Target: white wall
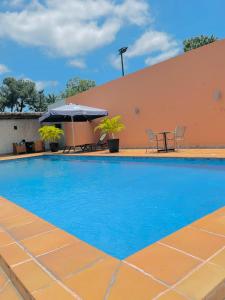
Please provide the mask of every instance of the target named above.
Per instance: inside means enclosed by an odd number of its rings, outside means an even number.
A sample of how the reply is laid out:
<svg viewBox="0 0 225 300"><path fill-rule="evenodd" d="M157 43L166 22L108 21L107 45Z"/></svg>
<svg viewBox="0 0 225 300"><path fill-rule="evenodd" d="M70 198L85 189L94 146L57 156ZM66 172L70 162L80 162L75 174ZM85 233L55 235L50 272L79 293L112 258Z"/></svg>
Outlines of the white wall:
<svg viewBox="0 0 225 300"><path fill-rule="evenodd" d="M38 135L38 130L40 126L38 119L12 119L8 120L0 120L0 154L12 153L13 152L13 148L12 143L18 143L22 140L24 139L27 141L31 141L40 140L39 133ZM14 126L17 126L17 130L14 129Z"/></svg>

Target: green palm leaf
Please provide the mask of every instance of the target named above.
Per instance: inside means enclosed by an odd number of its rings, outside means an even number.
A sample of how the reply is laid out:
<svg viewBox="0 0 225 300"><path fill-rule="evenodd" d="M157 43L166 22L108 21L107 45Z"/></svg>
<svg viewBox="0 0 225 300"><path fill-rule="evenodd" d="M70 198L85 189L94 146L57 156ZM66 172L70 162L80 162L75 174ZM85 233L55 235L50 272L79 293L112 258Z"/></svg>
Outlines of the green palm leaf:
<svg viewBox="0 0 225 300"><path fill-rule="evenodd" d="M124 129L125 129L125 125L121 122L121 117L122 116L118 115L117 116L110 118L109 117L105 118L95 127L94 131L95 133L98 129L99 130L103 133L111 134L112 136L112 138L114 138L114 134L117 133L118 133Z"/></svg>

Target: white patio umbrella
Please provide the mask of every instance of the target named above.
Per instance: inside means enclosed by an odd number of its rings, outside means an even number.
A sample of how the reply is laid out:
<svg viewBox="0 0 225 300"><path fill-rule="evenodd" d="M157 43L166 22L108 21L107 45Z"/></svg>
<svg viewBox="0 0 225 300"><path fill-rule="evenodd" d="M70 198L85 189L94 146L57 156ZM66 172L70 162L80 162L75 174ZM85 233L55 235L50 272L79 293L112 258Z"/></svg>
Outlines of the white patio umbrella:
<svg viewBox="0 0 225 300"><path fill-rule="evenodd" d="M56 108L51 109L47 112L41 117L39 118L39 122L41 123L72 122L72 131L73 145L75 148L74 131L74 122L84 122L93 120L97 118L103 117L108 115L108 111L103 109L95 108L71 103L71 104L64 105Z"/></svg>

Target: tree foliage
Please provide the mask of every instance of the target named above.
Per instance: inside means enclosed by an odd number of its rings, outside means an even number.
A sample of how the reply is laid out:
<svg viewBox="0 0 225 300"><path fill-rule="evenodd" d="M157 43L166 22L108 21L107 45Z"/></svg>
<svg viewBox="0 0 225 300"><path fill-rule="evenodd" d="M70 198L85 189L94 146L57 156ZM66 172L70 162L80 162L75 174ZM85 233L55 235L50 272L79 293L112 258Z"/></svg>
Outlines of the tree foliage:
<svg viewBox="0 0 225 300"><path fill-rule="evenodd" d="M43 91L38 91L35 83L29 80L20 79L16 79L12 77L8 77L3 80L3 84L0 87L0 111L3 112L6 110L13 112L21 112L25 110L36 111L46 111L48 105L56 101L56 95L50 95L46 96Z"/></svg>
<svg viewBox="0 0 225 300"><path fill-rule="evenodd" d="M188 39L185 39L183 43L184 51L185 52L189 51L208 44L216 41L217 39L218 38L213 35L209 36L200 35L202 36L200 36Z"/></svg>
<svg viewBox="0 0 225 300"><path fill-rule="evenodd" d="M35 101L30 102L29 105L29 109L32 111L38 112L42 112L47 111L48 107L48 105L55 103L58 99L58 98L56 95L52 94L48 94L47 97L44 93L44 90L40 91L38 91L34 100Z"/></svg>
<svg viewBox="0 0 225 300"><path fill-rule="evenodd" d="M66 89L61 93L62 98L66 98L88 90L91 88L95 87L96 85L95 81L91 80L87 80L79 78L80 77L76 77L69 80L66 85Z"/></svg>
<svg viewBox="0 0 225 300"><path fill-rule="evenodd" d="M0 112L8 111L15 112L23 112L24 110L29 111L42 112L47 111L48 105L52 104L61 99L69 97L85 91L95 86L95 81L89 80L84 80L77 77L72 79L67 82L65 90L60 95L50 94L46 95L44 90L38 91L35 83L29 80L21 79L17 79L12 77L8 77L3 80L2 85L0 85Z"/></svg>
<svg viewBox="0 0 225 300"><path fill-rule="evenodd" d="M0 88L0 101L2 105L2 107L7 108L12 112L14 111L18 112L22 112L26 105L30 105L28 104L34 100L36 94L36 90L35 83L32 82L28 80L19 79L18 81L17 79L10 77L3 79L3 84Z"/></svg>

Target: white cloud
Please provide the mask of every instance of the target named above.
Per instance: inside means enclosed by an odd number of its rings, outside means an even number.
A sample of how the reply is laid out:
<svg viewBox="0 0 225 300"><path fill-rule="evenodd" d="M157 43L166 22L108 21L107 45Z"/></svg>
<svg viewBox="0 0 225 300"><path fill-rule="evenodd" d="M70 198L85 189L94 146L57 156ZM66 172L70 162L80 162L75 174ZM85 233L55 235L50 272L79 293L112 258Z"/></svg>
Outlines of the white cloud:
<svg viewBox="0 0 225 300"><path fill-rule="evenodd" d="M10 69L5 65L4 64L0 64L0 75L10 72Z"/></svg>
<svg viewBox="0 0 225 300"><path fill-rule="evenodd" d="M56 55L68 57L75 57L80 54L84 54L95 49L111 43L115 39L117 34L122 27L129 24L140 26L150 22L149 7L146 0L125 0L118 2L111 0L53 0L46 0L41 2L40 0L34 0L24 6L20 11L4 12L0 12L0 38L7 38L22 44L41 47Z"/></svg>
<svg viewBox="0 0 225 300"><path fill-rule="evenodd" d="M58 85L58 81L54 80L37 80L37 81L30 79L32 78L27 77L22 74L18 77L16 78L20 79L34 82L38 91L40 91L50 87L54 88L55 87Z"/></svg>
<svg viewBox="0 0 225 300"><path fill-rule="evenodd" d="M81 69L85 69L86 68L86 64L84 60L82 59L74 59L70 60L68 64L72 67Z"/></svg>
<svg viewBox="0 0 225 300"><path fill-rule="evenodd" d="M53 80L51 81L34 81L36 85L37 90L40 91L45 89L49 87L56 87L58 84L58 82Z"/></svg>
<svg viewBox="0 0 225 300"><path fill-rule="evenodd" d="M168 33L149 29L140 36L133 44L129 46L127 51L124 55L125 61L129 60L135 57L144 56L146 65L151 65L162 61L170 58L177 55L180 51L180 47L177 41L172 37ZM112 66L116 69L122 68L119 60L119 56L114 56L110 61Z"/></svg>
<svg viewBox="0 0 225 300"><path fill-rule="evenodd" d="M116 57L116 55L111 55L109 59L110 59L110 62L113 67L118 70L122 69L121 68L121 59L119 55L119 53Z"/></svg>
<svg viewBox="0 0 225 300"><path fill-rule="evenodd" d="M127 57L132 57L149 54L155 51L167 51L170 49L178 46L177 42L168 35L167 33L158 31L149 30L139 37L131 47L130 46L127 53Z"/></svg>
<svg viewBox="0 0 225 300"><path fill-rule="evenodd" d="M180 50L179 48L177 48L167 51L155 56L146 58L145 62L147 66L148 65L153 65L168 59L173 57L179 54Z"/></svg>

